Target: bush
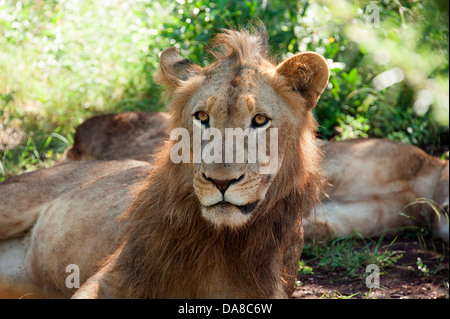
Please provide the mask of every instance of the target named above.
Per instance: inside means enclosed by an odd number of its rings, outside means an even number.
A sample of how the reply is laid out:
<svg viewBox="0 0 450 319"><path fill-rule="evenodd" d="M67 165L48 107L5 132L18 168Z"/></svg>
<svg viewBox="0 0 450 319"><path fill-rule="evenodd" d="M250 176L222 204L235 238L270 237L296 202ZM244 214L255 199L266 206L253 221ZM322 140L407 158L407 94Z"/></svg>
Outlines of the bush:
<svg viewBox="0 0 450 319"><path fill-rule="evenodd" d="M330 82L316 109L316 114L320 124L320 135L324 138L334 138L338 140L363 137L382 137L413 144L433 150L433 146L440 149L448 145L448 3L443 13L437 6L446 4L428 1L420 2L408 1L403 5L398 2L383 1L368 7L366 2L354 1L350 4L344 1L322 2L300 1L186 1L182 0L173 5L171 17L161 26L160 43L177 46L183 55L199 64L203 64L206 59L205 51L209 38L222 28L245 26L256 17L264 22L268 30L273 54L279 54L278 59L283 59L290 53L309 50L319 52L329 60L331 69ZM400 80L383 88L374 86L374 79L385 71L399 71ZM375 8L379 14L379 25L371 17Z"/></svg>

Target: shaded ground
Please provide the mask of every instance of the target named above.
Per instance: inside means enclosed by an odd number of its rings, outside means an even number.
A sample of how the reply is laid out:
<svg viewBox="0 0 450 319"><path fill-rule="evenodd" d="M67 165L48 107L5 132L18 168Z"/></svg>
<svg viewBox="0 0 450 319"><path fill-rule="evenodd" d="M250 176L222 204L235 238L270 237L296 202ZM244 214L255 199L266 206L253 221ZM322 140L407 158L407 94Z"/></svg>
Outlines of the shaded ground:
<svg viewBox="0 0 450 319"><path fill-rule="evenodd" d="M404 237L398 238L390 248L404 255L397 262L382 269L380 276L380 288L369 290L366 286L364 274L360 274L356 277L349 277L344 273L329 271L320 266L318 258L306 263L312 268L313 274L298 274L300 285L293 294L293 298L311 299L324 298L348 298L407 299L430 299L449 298L449 247L439 241L429 239ZM390 243L387 239L385 245Z"/></svg>

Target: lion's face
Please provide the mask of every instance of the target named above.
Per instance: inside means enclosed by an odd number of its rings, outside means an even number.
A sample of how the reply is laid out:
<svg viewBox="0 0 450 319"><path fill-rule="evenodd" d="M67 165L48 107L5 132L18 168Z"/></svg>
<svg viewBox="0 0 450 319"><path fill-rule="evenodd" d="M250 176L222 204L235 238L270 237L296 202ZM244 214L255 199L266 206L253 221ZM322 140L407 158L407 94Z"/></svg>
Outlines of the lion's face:
<svg viewBox="0 0 450 319"><path fill-rule="evenodd" d="M203 216L217 226L226 225L232 227L238 227L245 224L264 201L269 188L283 162L284 142L283 133L293 126L293 114L289 107L264 77L252 68L244 68L231 73L225 80L223 70L217 70L209 76L210 81L206 81L192 96L183 113L183 121L193 137L197 131L205 137L209 135L209 139L202 140L200 146L203 155L199 163L193 163L194 176L193 183L195 193L201 203ZM252 149L251 139L256 142L258 137L265 141L266 145L255 143ZM258 156L258 152L263 152L267 157ZM191 146L194 155L194 140Z"/></svg>
<svg viewBox="0 0 450 319"><path fill-rule="evenodd" d="M226 226L236 228L244 225L261 210L261 206L267 203L270 188L280 171L287 149L298 149L300 132L313 129L311 125L302 125L304 118L312 119L311 111L328 81L329 72L325 59L316 53L308 52L295 55L276 66L267 59L267 45L264 35L237 35L231 31L218 39L224 51L216 56L217 60L208 67L202 68L181 57L175 48L165 49L160 58L160 72L155 80L171 89L173 100L168 107L172 117L170 126L172 130L181 128L189 133L189 151L188 158L193 177L192 185L200 204L203 217L218 227Z"/></svg>

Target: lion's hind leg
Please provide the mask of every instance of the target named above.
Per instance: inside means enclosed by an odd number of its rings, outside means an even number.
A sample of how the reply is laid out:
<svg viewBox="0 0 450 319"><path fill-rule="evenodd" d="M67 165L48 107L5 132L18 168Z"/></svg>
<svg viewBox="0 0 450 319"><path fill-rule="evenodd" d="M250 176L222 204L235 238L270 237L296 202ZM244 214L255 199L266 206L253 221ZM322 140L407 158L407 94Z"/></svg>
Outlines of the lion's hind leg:
<svg viewBox="0 0 450 319"><path fill-rule="evenodd" d="M30 184L33 184L19 178L11 178L13 180L0 183L0 240L16 237L20 236L34 225L38 218L41 211L47 207L47 203L44 201L36 197ZM38 190L40 185L36 185Z"/></svg>
<svg viewBox="0 0 450 319"><path fill-rule="evenodd" d="M19 210L14 212L14 208L6 208L0 202L0 241L6 239L11 238L15 238L21 235L30 229L34 225L38 218L39 214L43 207L35 207L28 210L21 211Z"/></svg>
<svg viewBox="0 0 450 319"><path fill-rule="evenodd" d="M108 167L102 170L102 165L93 161L82 163L78 162L60 165L49 168L33 171L9 178L5 181L0 183L0 240L19 236L32 227L36 222L41 213L46 210L49 204L57 198L92 178L95 174L100 177L108 174Z"/></svg>
<svg viewBox="0 0 450 319"><path fill-rule="evenodd" d="M14 299L43 298L42 289L35 284L30 278L26 270L25 261L27 236L0 241L0 299Z"/></svg>
<svg viewBox="0 0 450 319"><path fill-rule="evenodd" d="M316 207L316 211L302 221L304 226L306 239L310 241L314 238L324 239L329 239L355 235L366 237L375 237L385 234L395 234L401 232L405 227L423 225L424 221L420 214L420 207L412 206L408 207L408 204L414 201L414 194L407 192L398 192L400 193L390 194L384 196L346 199L333 199L325 201L321 206Z"/></svg>

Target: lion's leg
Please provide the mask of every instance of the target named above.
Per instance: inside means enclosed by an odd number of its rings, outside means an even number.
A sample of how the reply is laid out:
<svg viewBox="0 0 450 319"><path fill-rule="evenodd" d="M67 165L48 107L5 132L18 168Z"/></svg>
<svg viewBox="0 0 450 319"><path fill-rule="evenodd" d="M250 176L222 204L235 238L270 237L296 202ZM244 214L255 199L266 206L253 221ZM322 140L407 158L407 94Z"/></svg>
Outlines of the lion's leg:
<svg viewBox="0 0 450 319"><path fill-rule="evenodd" d="M405 210L408 204L414 201L414 195L410 193L401 193L370 198L366 198L347 200L338 200L334 199L324 202L322 206L316 207L316 213L312 212L304 221L305 236L316 236L320 239L327 239L359 234L366 237L377 236L387 232L397 232L405 227L415 225L422 225L424 221L420 214L420 206L410 206ZM309 242L313 238L307 238Z"/></svg>
<svg viewBox="0 0 450 319"><path fill-rule="evenodd" d="M146 163L134 161L113 162L85 161L77 161L71 163L58 165L50 168L38 170L10 178L0 184L0 240L18 236L32 227L35 223L42 212L46 211L49 206L53 201L67 193L80 187L84 184L139 166L145 165Z"/></svg>
<svg viewBox="0 0 450 319"><path fill-rule="evenodd" d="M33 196L28 196L30 192L27 189L28 185L25 181L24 183L0 184L0 240L19 236L32 227L38 219L40 212L46 209L47 203L40 201L35 201Z"/></svg>
<svg viewBox="0 0 450 319"><path fill-rule="evenodd" d="M17 237L32 227L37 220L41 212L45 210L50 202L70 187L77 179L75 173L76 167L67 165L45 169L42 169L10 178L0 184L0 240L13 237Z"/></svg>
<svg viewBox="0 0 450 319"><path fill-rule="evenodd" d="M108 263L87 280L77 291L71 298L74 299L112 299L125 298L119 292L121 287L117 286L120 281L117 274L113 271L114 259L114 255Z"/></svg>
<svg viewBox="0 0 450 319"><path fill-rule="evenodd" d="M25 246L23 246L22 239L17 238L10 240L5 240L0 242L0 298L3 299L7 298L12 299L20 298L24 296L31 296L35 294L35 287L31 287L27 284L31 281L26 280L27 276L24 265Z"/></svg>
<svg viewBox="0 0 450 319"><path fill-rule="evenodd" d="M62 296L61 295L44 293L41 287L33 282L26 270L25 263L25 257L28 241L27 236L0 241L0 299L35 298L49 298L47 297L58 298Z"/></svg>

